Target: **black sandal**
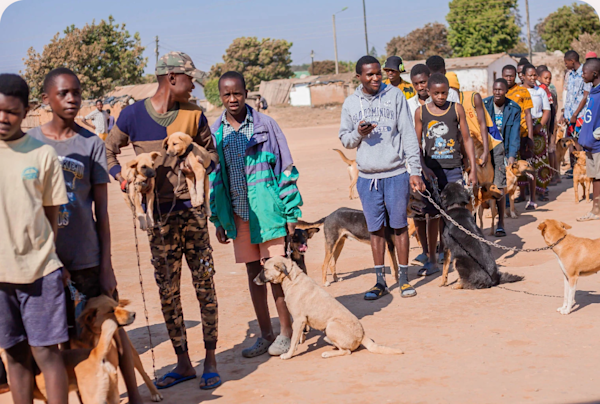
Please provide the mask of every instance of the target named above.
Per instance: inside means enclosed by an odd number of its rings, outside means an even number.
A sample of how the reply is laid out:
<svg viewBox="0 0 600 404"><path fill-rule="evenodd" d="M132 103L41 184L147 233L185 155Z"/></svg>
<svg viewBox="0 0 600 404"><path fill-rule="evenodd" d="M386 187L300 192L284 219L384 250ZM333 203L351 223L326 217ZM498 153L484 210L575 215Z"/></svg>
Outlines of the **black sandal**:
<svg viewBox="0 0 600 404"><path fill-rule="evenodd" d="M387 287L381 284L377 283L376 285L365 293L364 298L366 300L377 300L385 295L389 293L389 291Z"/></svg>
<svg viewBox="0 0 600 404"><path fill-rule="evenodd" d="M494 235L496 237L505 237L506 235L506 231L501 227L497 227L495 232Z"/></svg>

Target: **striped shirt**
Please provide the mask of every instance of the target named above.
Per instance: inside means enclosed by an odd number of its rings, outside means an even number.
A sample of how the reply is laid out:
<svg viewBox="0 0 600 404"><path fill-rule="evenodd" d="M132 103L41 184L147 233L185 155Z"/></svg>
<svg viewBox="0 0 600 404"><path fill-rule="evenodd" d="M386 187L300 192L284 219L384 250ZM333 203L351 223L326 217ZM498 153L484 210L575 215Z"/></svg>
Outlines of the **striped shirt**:
<svg viewBox="0 0 600 404"><path fill-rule="evenodd" d="M254 133L254 125L251 111L247 109L246 117L236 132L227 119L224 113L222 117L223 129L223 144L225 161L225 165L227 169L232 205L234 212L245 221L249 221L249 212L248 193L244 160L247 144Z"/></svg>

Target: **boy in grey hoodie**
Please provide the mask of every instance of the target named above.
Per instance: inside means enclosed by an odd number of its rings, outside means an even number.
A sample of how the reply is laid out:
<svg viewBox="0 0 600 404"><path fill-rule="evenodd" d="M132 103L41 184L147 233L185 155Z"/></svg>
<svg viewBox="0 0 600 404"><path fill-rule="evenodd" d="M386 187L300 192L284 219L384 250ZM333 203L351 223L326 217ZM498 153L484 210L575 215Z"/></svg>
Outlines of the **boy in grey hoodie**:
<svg viewBox="0 0 600 404"><path fill-rule="evenodd" d="M421 178L420 149L407 102L402 92L393 86L383 84L380 62L372 56L363 56L356 64L357 77L361 82L355 93L346 99L343 106L339 136L343 146L349 149L357 148L356 160L359 171L357 186L371 238L371 244L377 280L376 285L365 293L365 300L376 300L389 292L384 276L385 227L393 228L395 246L397 251L399 264L399 285L402 298L416 296L416 290L409 284L407 276L409 243L406 210L409 198L409 185L414 190L425 191L425 186Z"/></svg>

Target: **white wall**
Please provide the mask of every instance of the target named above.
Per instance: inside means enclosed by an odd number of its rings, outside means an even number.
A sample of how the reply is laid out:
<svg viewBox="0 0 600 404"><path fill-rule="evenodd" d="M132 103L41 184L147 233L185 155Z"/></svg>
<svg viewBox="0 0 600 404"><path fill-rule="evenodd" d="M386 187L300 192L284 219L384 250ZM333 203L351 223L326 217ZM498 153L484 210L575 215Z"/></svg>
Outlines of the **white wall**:
<svg viewBox="0 0 600 404"><path fill-rule="evenodd" d="M311 106L311 99L310 90L307 84L295 84L290 91L290 104L293 106Z"/></svg>
<svg viewBox="0 0 600 404"><path fill-rule="evenodd" d="M496 78L502 78L502 68L507 65L512 65L516 67L517 63L511 56L505 55L488 66L488 95L491 95L494 79L494 73L496 73Z"/></svg>
<svg viewBox="0 0 600 404"><path fill-rule="evenodd" d="M486 93L487 91L486 85L488 77L487 70L484 68L472 68L468 69L462 69L453 71L457 75L460 85L461 91L476 91L482 93ZM486 94L482 94L483 97Z"/></svg>

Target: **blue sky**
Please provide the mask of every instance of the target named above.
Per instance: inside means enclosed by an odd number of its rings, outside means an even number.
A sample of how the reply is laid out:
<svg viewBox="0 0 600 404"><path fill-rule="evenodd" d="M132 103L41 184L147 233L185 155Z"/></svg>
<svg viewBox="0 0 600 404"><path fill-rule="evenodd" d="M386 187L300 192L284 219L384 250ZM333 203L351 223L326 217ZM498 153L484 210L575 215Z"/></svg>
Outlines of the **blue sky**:
<svg viewBox="0 0 600 404"><path fill-rule="evenodd" d="M294 64L309 63L311 50L315 51L315 60L334 59L331 15L345 7L349 8L336 16L339 60L356 60L365 53L362 0L330 0L326 1L308 0L294 2L270 0L215 0L209 1L109 0L97 1L77 0L22 0L11 5L2 16L0 23L0 72L17 72L23 69L23 60L30 45L40 53L53 36L69 25L83 26L88 21L105 19L112 14L118 23L125 22L130 33L139 32L148 58L147 72L154 72L154 36L159 35L161 55L171 50L180 50L189 53L198 68L208 70L212 64L220 61L225 50L234 38L241 36L281 38L293 42L292 57ZM394 36L403 35L427 23L436 21L444 23L448 8L448 0L394 1L366 0L369 46L375 46L379 53L384 53L385 44ZM571 4L574 0L530 0L531 25L563 5ZM524 21L524 0L519 0L519 9Z"/></svg>

